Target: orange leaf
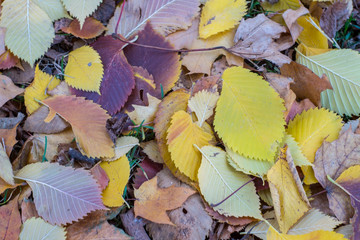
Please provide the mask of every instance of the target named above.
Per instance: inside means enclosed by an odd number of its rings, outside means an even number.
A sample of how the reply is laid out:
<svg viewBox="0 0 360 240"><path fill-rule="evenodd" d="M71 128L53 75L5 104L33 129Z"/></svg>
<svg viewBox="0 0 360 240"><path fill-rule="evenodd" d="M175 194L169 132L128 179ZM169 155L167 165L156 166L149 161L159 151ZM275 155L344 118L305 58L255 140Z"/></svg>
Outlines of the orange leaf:
<svg viewBox="0 0 360 240"><path fill-rule="evenodd" d="M109 117L104 109L102 109L99 105L92 102L81 97L69 96L54 96L56 97L48 98L42 102L50 108L49 116L44 121L51 120L49 117L53 116L57 113L67 121L70 123L79 145L88 157L112 157L114 154L113 143L106 129L106 122Z"/></svg>
<svg viewBox="0 0 360 240"><path fill-rule="evenodd" d="M89 39L94 38L98 36L104 31L106 30L106 28L101 22L97 20L92 17L87 17L89 18L86 18L82 28L80 28L80 24L78 20L76 19L73 20L68 27L64 27L60 29L67 33L69 33L77 37L84 39Z"/></svg>
<svg viewBox="0 0 360 240"><path fill-rule="evenodd" d="M134 192L136 199L134 207L135 216L140 216L153 222L164 224L174 225L170 220L165 210L171 210L180 207L184 203L187 198L197 192L189 188L181 187L176 187L173 185L167 188L162 189L157 187L157 176L142 184L138 190L134 188Z"/></svg>
<svg viewBox="0 0 360 240"><path fill-rule="evenodd" d="M9 240L18 239L20 232L21 222L20 213L18 209L18 196L11 201L5 205L1 207L0 208L0 239L7 240Z"/></svg>

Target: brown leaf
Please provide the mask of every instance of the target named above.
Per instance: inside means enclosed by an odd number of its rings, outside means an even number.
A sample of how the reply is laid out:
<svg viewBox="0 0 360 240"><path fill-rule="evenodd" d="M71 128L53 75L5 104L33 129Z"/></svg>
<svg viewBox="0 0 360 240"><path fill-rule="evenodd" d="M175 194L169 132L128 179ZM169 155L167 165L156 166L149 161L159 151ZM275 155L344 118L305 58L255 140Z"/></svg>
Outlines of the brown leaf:
<svg viewBox="0 0 360 240"><path fill-rule="evenodd" d="M246 20L242 19L234 38L235 45L229 49L230 52L236 55L240 56L244 58L255 59L266 59L273 62L278 65L280 65L291 62L291 59L279 52L292 46L292 41L282 42L278 42L274 41L279 38L281 34L286 32L286 28L279 24L269 19L263 14L260 14L255 17Z"/></svg>
<svg viewBox="0 0 360 240"><path fill-rule="evenodd" d="M12 200L5 205L1 206L0 209L0 239L7 240L11 240L18 239L20 232L21 222L20 213L18 207L18 196Z"/></svg>
<svg viewBox="0 0 360 240"><path fill-rule="evenodd" d="M178 187L172 186L164 189L158 188L157 183L157 177L154 178L143 183L137 191L135 188L134 192L136 199L134 206L134 210L135 216L140 216L153 222L164 224L174 225L169 218L165 210L171 210L180 207L186 200L190 196L196 192L188 188Z"/></svg>
<svg viewBox="0 0 360 240"><path fill-rule="evenodd" d="M9 100L24 92L24 89L17 87L10 78L4 75L0 75L0 107L1 107Z"/></svg>
<svg viewBox="0 0 360 240"><path fill-rule="evenodd" d="M305 99L307 98L311 100L316 106L320 106L320 93L327 89L333 89L328 78L324 74L322 78L320 78L308 68L294 61L293 60L290 64L286 64L281 67L281 74L285 76L293 78L295 82L290 85L292 90L296 93L297 98L301 99Z"/></svg>
<svg viewBox="0 0 360 240"><path fill-rule="evenodd" d="M70 126L67 122L57 115L49 122L45 122L44 119L48 116L49 112L49 109L45 106L41 106L41 107L29 116L28 117L25 121L24 126L24 130L35 133L51 134L60 132L64 130L68 127Z"/></svg>
<svg viewBox="0 0 360 240"><path fill-rule="evenodd" d="M351 14L353 9L353 5L351 0L337 0L331 5L325 9L320 19L320 26L323 31L331 38L335 38L336 32L340 30L344 25L346 21L349 17Z"/></svg>
<svg viewBox="0 0 360 240"><path fill-rule="evenodd" d="M45 122L52 119L55 115L57 113L67 121L69 122L82 150L85 152L88 157L112 157L114 154L113 143L110 138L105 126L106 125L106 121L109 117L104 109L102 109L99 105L80 97L70 96L55 96L43 100L43 103L47 105L50 109L49 114Z"/></svg>
<svg viewBox="0 0 360 240"><path fill-rule="evenodd" d="M347 222L354 212L350 205L350 198L345 192L336 186L327 179L327 174L333 179L337 179L343 171L352 166L360 164L360 135L353 133L350 129L338 137L339 138L331 143L324 141L321 147L317 150L313 169L314 167L315 176L324 189L326 189L330 205L330 209L332 209L338 219L342 221Z"/></svg>
<svg viewBox="0 0 360 240"><path fill-rule="evenodd" d="M296 10L291 9L287 9L282 15L283 18L289 30L292 37L294 43L296 41L300 34L303 29L297 22L297 19L301 16L309 13L308 9L301 5L301 7Z"/></svg>
<svg viewBox="0 0 360 240"><path fill-rule="evenodd" d="M89 39L94 38L102 34L102 32L106 30L106 27L100 22L92 17L87 17L84 23L81 28L78 19L74 19L70 24L70 25L66 27L62 27L61 30L65 32L73 35L80 38L85 39Z"/></svg>

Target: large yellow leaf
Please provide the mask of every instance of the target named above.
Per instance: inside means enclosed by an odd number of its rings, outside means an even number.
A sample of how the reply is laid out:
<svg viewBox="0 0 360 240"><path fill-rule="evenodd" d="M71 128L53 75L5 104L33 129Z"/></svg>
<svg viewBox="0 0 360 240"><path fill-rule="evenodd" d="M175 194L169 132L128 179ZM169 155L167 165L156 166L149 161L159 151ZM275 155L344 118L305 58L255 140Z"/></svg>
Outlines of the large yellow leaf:
<svg viewBox="0 0 360 240"><path fill-rule="evenodd" d="M96 104L89 100L85 100L84 98L72 96L54 96L56 97L48 98L42 102L49 107L50 111L48 116L45 122L50 121L55 115L57 113L63 118L70 123L80 147L88 157L113 157L114 155L113 143L106 129L106 122L109 117L106 113L106 111Z"/></svg>
<svg viewBox="0 0 360 240"><path fill-rule="evenodd" d="M324 49L328 49L328 41L324 34L320 31L318 30L322 28L320 28L318 20L316 18L309 16L302 16L298 18L297 22L303 29L298 38L299 41L309 47L316 48ZM317 25L319 29L316 28L313 24L316 24ZM311 25L311 21L314 23L312 24Z"/></svg>
<svg viewBox="0 0 360 240"><path fill-rule="evenodd" d="M307 200L302 198L301 194L295 181L289 166L287 162L285 153L282 151L280 155L278 160L273 167L269 170L267 175L274 205L275 212L278 223L282 232L287 233L290 228L311 208L307 205Z"/></svg>
<svg viewBox="0 0 360 240"><path fill-rule="evenodd" d="M38 101L41 101L45 99L49 96L47 93L48 90L53 90L60 82L60 80L54 76L48 74L44 72L43 72L39 69L39 65L37 65L35 69L35 74L33 82L25 89L24 97L25 103L26 108L28 113L31 114L40 107L40 105Z"/></svg>
<svg viewBox="0 0 360 240"><path fill-rule="evenodd" d="M171 155L171 159L179 170L187 176L192 180L197 180L197 172L200 165L201 159L201 153L192 145L196 144L199 148L200 147L210 144L208 142L211 140L212 136L206 132L196 124L191 121L191 116L184 111L180 110L173 115L171 119L171 123L169 128L167 131L167 139L168 149Z"/></svg>
<svg viewBox="0 0 360 240"><path fill-rule="evenodd" d="M37 4L30 0L7 0L2 3L0 26L6 28L5 43L8 48L16 55L32 65L39 58L43 55L50 46L55 35L55 33L52 21L44 10L40 8Z"/></svg>
<svg viewBox="0 0 360 240"><path fill-rule="evenodd" d="M71 0L62 0L62 2L67 10L74 16L79 20L80 24L81 27L85 21L85 18L94 12L98 6L102 1L103 0L75 0L77 1Z"/></svg>
<svg viewBox="0 0 360 240"><path fill-rule="evenodd" d="M45 222L42 218L37 218L33 217L31 218L26 220L23 225L21 231L19 238L21 240L35 240L35 239L64 240L66 239L66 232L65 227L58 226L54 226L49 223Z"/></svg>
<svg viewBox="0 0 360 240"><path fill-rule="evenodd" d="M84 46L69 53L69 59L64 73L65 75L65 81L71 86L77 89L88 91L92 91L96 92L100 94L100 84L102 80L103 74L103 65L99 55L92 47L88 46Z"/></svg>
<svg viewBox="0 0 360 240"><path fill-rule="evenodd" d="M302 151L308 160L312 163L314 162L315 154L317 150L321 145L326 137L326 141L330 142L337 139L340 130L343 124L341 119L338 115L323 108L319 109L316 108L305 111L298 115L289 123L287 131L289 134L293 136L296 141L299 145ZM304 183L309 184L316 183L317 181L314 175L314 173L311 167L306 166L301 168L305 176Z"/></svg>
<svg viewBox="0 0 360 240"><path fill-rule="evenodd" d="M130 166L127 157L124 155L115 161L109 162L104 162L100 163L100 167L105 170L106 173L109 178L109 184L102 193L102 197L104 205L111 207L117 207L121 206L124 202L123 196L124 189L129 179L130 173Z"/></svg>
<svg viewBox="0 0 360 240"><path fill-rule="evenodd" d="M245 0L209 0L205 5L202 10L200 21L199 30L199 36L205 39L220 32L228 30L235 27L246 13L247 9Z"/></svg>
<svg viewBox="0 0 360 240"><path fill-rule="evenodd" d="M270 227L266 236L268 240L319 240L346 240L346 238L341 234L335 232L329 231L320 230L301 235L294 235L282 234L277 232L271 227Z"/></svg>
<svg viewBox="0 0 360 240"><path fill-rule="evenodd" d="M217 104L214 122L215 129L226 145L243 156L255 159L262 159L268 161L272 161L280 143L284 135L284 129L285 121L283 117L283 112L285 108L282 100L272 87L259 76L242 67L233 67L225 70L223 74L223 86L221 95Z"/></svg>
<svg viewBox="0 0 360 240"><path fill-rule="evenodd" d="M237 172L227 164L225 152L219 148L211 146L205 146L201 148L202 158L201 165L199 169L198 175L200 190L206 201L210 204L217 204L236 191L238 188L246 183L243 187L228 199L218 206L214 207L215 210L226 216L233 216L238 217L247 216L254 217L258 219L262 219L261 213L259 208L260 204L259 198L256 194L255 186L253 182L247 183L247 182L251 180L250 177L241 172Z"/></svg>

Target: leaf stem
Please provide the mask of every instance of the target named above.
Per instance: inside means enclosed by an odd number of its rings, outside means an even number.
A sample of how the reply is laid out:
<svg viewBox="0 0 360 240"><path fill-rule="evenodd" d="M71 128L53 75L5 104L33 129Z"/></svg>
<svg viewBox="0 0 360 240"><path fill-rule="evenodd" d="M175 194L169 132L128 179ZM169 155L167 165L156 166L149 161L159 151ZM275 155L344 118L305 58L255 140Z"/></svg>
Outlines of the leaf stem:
<svg viewBox="0 0 360 240"><path fill-rule="evenodd" d="M256 177L254 177L242 185L236 190L224 199L218 203L216 204L210 204L211 208L212 206L213 208L218 206L223 203L236 193L242 188L248 184L256 179Z"/></svg>

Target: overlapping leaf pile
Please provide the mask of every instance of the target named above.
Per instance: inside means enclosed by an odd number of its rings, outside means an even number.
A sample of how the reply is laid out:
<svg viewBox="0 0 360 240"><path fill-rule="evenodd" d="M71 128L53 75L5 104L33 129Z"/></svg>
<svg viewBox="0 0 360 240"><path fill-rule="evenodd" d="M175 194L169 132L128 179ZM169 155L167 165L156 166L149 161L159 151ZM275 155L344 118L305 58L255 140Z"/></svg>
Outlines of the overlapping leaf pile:
<svg viewBox="0 0 360 240"><path fill-rule="evenodd" d="M0 114L7 117L0 118L0 239L40 239L46 236L55 239L149 239L148 234L154 239L229 239L232 233L241 231L262 239L360 239L359 195L360 139L359 120L350 121L351 115L360 116L359 81L360 58L358 52L350 49L333 49L328 42L338 46L333 38L336 31L326 25L333 6L342 7L347 19L352 9L349 4L327 3L325 12L321 15L323 5L312 0L308 8L298 1L280 0L276 3L264 2L257 8L275 12L271 18L262 13L253 16L254 5L241 0L212 0L204 1L182 0L129 0L117 6L110 0L72 1L4 0L2 4L0 26L7 29L2 32L4 43L0 58L0 68L26 68L19 63L19 58L34 66L29 66L31 84L23 84L24 90L13 83L21 85L20 75L0 76ZM335 23L338 30L344 22L339 18ZM14 110L20 111L18 117L12 117ZM115 225L123 225L126 233ZM295 49L285 55L285 49ZM270 65L274 74L266 70ZM191 50L180 54L181 49Z"/></svg>

